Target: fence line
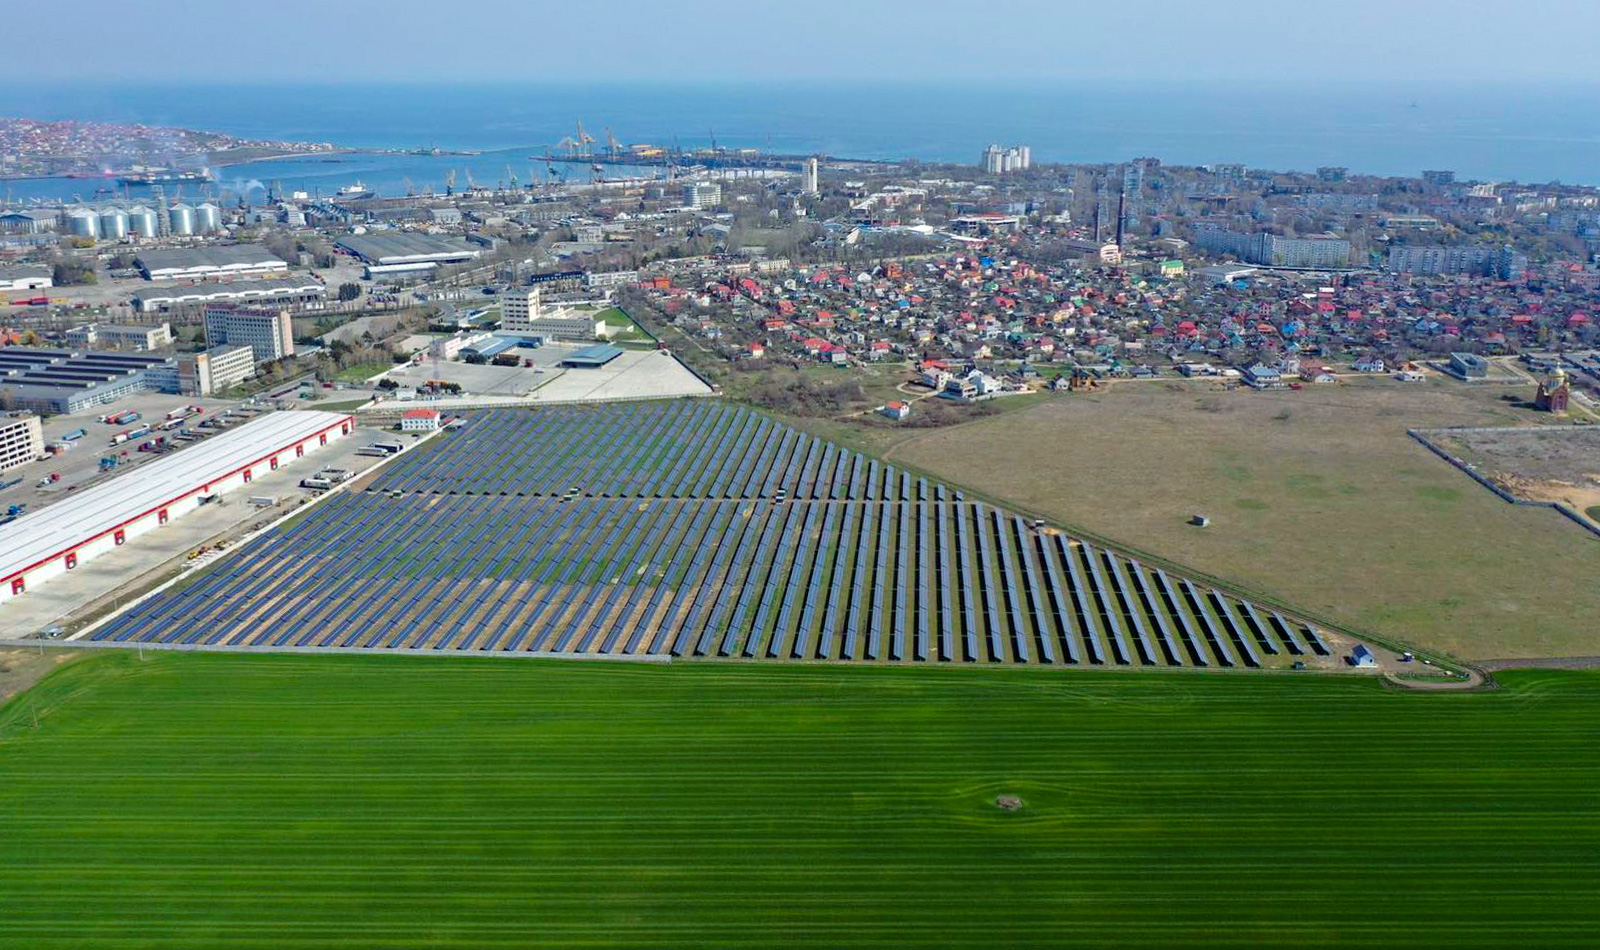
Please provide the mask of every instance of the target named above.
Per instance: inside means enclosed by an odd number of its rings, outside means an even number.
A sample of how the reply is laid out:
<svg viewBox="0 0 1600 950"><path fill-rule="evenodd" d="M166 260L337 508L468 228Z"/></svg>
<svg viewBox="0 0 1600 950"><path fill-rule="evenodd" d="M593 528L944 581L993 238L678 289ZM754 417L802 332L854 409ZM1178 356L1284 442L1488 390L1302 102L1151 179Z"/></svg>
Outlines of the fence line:
<svg viewBox="0 0 1600 950"><path fill-rule="evenodd" d="M364 647L266 646L232 646L225 644L151 642L131 640L127 641L29 638L6 641L7 645L15 647L48 647L72 649L104 649L185 652L212 652L238 655L252 653L318 655L335 654L368 656L383 655L436 656L473 656L483 658L504 658L586 660L656 664L670 664L673 659L670 655L638 654L565 653L546 651L479 651L439 650L425 647L372 649Z"/></svg>
<svg viewBox="0 0 1600 950"><path fill-rule="evenodd" d="M1514 505L1553 509L1596 537L1600 539L1600 528L1570 506L1557 502L1550 502L1521 498L1495 484L1469 464L1432 441L1420 430L1408 429L1406 433L1429 450L1492 492L1503 500ZM1506 427L1463 427L1455 429L1433 430L1440 432L1504 432Z"/></svg>

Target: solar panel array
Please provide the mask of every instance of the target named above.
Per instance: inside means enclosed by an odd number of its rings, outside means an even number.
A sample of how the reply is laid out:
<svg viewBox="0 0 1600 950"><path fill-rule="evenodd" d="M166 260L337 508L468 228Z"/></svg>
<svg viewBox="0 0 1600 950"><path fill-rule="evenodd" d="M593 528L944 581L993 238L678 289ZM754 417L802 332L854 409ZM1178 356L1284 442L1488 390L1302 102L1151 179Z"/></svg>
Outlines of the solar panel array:
<svg viewBox="0 0 1600 950"><path fill-rule="evenodd" d="M398 457L366 490L338 495L294 523L268 532L182 588L166 591L94 632L97 640L221 645L633 654L799 660L1255 667L1267 656L1328 655L1312 628L1220 591L1031 524L1012 514L742 409L700 402L484 413L432 446Z"/></svg>

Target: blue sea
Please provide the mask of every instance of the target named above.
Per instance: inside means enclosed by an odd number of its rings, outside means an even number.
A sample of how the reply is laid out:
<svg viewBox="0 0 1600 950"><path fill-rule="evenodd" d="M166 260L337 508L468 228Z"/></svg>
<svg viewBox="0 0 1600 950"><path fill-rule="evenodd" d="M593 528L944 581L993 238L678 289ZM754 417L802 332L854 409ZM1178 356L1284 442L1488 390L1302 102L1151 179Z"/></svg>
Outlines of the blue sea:
<svg viewBox="0 0 1600 950"><path fill-rule="evenodd" d="M205 129L262 139L328 141L349 147L474 149L487 153L476 157L356 156L337 164L314 159L236 166L224 172L231 185L278 181L287 189L331 191L358 179L386 194L402 193L403 179L442 191L448 170L470 171L483 184L505 180L507 165L522 180L545 173L530 157L575 131L578 120L601 141L607 128L623 142L676 143L686 148L711 144L860 158L974 162L989 142L1030 145L1036 162L1117 162L1148 155L1176 165L1233 162L1285 171L1341 164L1361 173L1415 175L1425 168L1453 168L1463 180L1600 183L1600 86L1398 84L1297 87L1283 84L1010 84L998 79L991 83L910 85L881 83L492 85L8 86L0 89L0 115L148 123ZM13 197L68 197L95 186L81 182L9 182ZM583 166L567 166L569 176L583 177Z"/></svg>

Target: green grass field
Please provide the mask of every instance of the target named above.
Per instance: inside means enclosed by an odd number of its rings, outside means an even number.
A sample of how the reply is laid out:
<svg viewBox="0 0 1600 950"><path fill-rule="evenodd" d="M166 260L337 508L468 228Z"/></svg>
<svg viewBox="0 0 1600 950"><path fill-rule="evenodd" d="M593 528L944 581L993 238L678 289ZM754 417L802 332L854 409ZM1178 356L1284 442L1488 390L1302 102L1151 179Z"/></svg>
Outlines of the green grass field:
<svg viewBox="0 0 1600 950"><path fill-rule="evenodd" d="M1592 947L1600 920L1599 675L1567 672L1507 673L1498 693L1402 693L1365 678L711 665L660 667L494 660L115 653L64 667L0 711L0 947L35 948L810 947ZM1020 812L997 809L998 795L1020 796Z"/></svg>
<svg viewBox="0 0 1600 950"><path fill-rule="evenodd" d="M614 342L635 342L648 341L649 337L627 313L618 307L610 306L595 313L595 318L602 321L607 325L609 338Z"/></svg>
<svg viewBox="0 0 1600 950"><path fill-rule="evenodd" d="M1058 396L1027 409L949 429L909 432L883 450L888 458L1066 524L1163 557L1354 627L1469 659L1562 657L1600 655L1593 625L1574 621L1600 612L1600 544L1554 511L1506 504L1415 442L1405 430L1457 425L1525 425L1547 417L1506 404L1499 389L1482 390L1445 380L1411 386L1376 379L1332 387L1267 393L1187 390L1173 384L1127 384L1103 393ZM1195 512L1210 515L1212 526L1199 531L1186 522Z"/></svg>
<svg viewBox="0 0 1600 950"><path fill-rule="evenodd" d="M335 381L349 383L361 383L391 367L395 364L389 363L370 362L351 365L340 370L335 377Z"/></svg>

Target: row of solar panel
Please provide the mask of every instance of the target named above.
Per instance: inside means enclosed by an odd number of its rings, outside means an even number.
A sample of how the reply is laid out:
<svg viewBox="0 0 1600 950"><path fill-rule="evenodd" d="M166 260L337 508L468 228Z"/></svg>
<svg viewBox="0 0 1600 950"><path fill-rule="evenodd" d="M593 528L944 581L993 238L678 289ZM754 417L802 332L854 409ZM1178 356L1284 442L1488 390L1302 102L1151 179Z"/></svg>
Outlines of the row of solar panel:
<svg viewBox="0 0 1600 950"><path fill-rule="evenodd" d="M946 490L899 475L891 481L900 500L877 504L838 502L665 501L361 494L335 497L290 527L263 536L183 589L165 593L95 632L101 640L253 645L671 654L763 658L1227 666L1261 666L1263 654L1328 653L1314 631L1254 605L1057 534L1043 533L990 506L951 500Z"/></svg>
<svg viewBox="0 0 1600 950"><path fill-rule="evenodd" d="M842 499L909 499L910 480L895 469L782 425L753 412L703 400L628 408L563 407L532 414L520 411L489 412L475 418L436 448L401 455L371 487L377 491L536 496Z"/></svg>

